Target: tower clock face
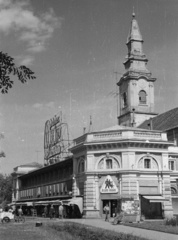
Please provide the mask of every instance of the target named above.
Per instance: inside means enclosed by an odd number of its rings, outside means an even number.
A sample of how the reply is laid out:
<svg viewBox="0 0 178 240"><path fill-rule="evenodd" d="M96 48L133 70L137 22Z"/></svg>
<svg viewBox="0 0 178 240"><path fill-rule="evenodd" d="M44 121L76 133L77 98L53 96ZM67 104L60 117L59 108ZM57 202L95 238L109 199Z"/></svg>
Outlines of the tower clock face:
<svg viewBox="0 0 178 240"><path fill-rule="evenodd" d="M148 85L148 82L144 79L142 78L138 80L138 86L142 89L146 89Z"/></svg>

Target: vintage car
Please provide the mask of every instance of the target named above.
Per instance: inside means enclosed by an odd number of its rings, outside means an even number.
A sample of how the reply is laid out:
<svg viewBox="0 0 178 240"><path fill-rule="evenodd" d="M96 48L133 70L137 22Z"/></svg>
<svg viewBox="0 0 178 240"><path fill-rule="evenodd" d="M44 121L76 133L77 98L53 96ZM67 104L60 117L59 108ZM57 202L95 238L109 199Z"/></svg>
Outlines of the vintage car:
<svg viewBox="0 0 178 240"><path fill-rule="evenodd" d="M14 220L14 214L12 212L8 212L2 211L4 212L0 212L0 218L1 222L10 222L13 218Z"/></svg>

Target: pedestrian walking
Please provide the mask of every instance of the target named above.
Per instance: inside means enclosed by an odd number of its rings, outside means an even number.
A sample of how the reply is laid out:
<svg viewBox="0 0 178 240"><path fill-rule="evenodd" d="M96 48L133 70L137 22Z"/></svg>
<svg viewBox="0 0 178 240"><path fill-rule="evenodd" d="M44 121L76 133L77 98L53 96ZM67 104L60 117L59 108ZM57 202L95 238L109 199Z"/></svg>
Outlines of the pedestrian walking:
<svg viewBox="0 0 178 240"><path fill-rule="evenodd" d="M59 218L63 218L63 214L64 210L62 203L60 206L59 204Z"/></svg>
<svg viewBox="0 0 178 240"><path fill-rule="evenodd" d="M47 215L48 210L46 205L44 208L44 216L46 219Z"/></svg>
<svg viewBox="0 0 178 240"><path fill-rule="evenodd" d="M55 214L55 210L52 204L49 211L50 219L52 219L53 218Z"/></svg>
<svg viewBox="0 0 178 240"><path fill-rule="evenodd" d="M109 223L109 214L110 210L108 204L106 204L106 205L103 210L104 210L105 214L105 221L108 221Z"/></svg>
<svg viewBox="0 0 178 240"><path fill-rule="evenodd" d="M18 215L20 218L23 214L23 213L21 205L20 208L18 210Z"/></svg>

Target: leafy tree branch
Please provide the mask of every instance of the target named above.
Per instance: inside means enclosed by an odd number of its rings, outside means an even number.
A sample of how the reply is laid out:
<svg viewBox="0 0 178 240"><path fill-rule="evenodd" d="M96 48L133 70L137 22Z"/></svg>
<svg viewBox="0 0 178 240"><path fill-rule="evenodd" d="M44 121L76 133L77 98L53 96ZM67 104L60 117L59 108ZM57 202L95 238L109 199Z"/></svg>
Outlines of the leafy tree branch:
<svg viewBox="0 0 178 240"><path fill-rule="evenodd" d="M6 53L0 52L0 90L2 94L8 93L8 90L13 87L14 82L10 77L10 75L15 75L21 83L24 83L28 81L26 80L34 79L36 78L33 71L31 70L27 67L22 65L22 66L17 67L14 62L14 59L11 57Z"/></svg>

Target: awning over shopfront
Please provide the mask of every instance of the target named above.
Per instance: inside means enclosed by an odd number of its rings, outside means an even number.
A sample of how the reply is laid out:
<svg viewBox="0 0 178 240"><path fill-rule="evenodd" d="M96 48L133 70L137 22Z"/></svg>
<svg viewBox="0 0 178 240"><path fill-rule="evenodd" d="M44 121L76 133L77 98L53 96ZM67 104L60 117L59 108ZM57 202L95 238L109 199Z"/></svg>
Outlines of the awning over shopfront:
<svg viewBox="0 0 178 240"><path fill-rule="evenodd" d="M68 205L68 206L72 205L76 205L78 206L81 213L83 212L83 198L79 197L75 197L77 198L73 198L64 200L57 200L41 201L35 202L34 205L37 206L53 205Z"/></svg>
<svg viewBox="0 0 178 240"><path fill-rule="evenodd" d="M83 198L81 197L75 197L77 198L73 198L68 200L62 200L63 205L77 205L78 206L81 213L82 215L83 209Z"/></svg>
<svg viewBox="0 0 178 240"><path fill-rule="evenodd" d="M11 206L39 206L56 205L61 205L61 204L70 206L71 205L77 205L81 213L83 212L83 198L81 197L74 197L74 198L63 200L49 200L29 202L15 202L8 205Z"/></svg>
<svg viewBox="0 0 178 240"><path fill-rule="evenodd" d="M33 206L33 202L16 202L8 204L8 206Z"/></svg>
<svg viewBox="0 0 178 240"><path fill-rule="evenodd" d="M169 199L167 199L162 196L155 195L157 196L143 196L145 199L150 200L148 201L152 203L157 202L162 202L169 201Z"/></svg>
<svg viewBox="0 0 178 240"><path fill-rule="evenodd" d="M62 201L60 200L50 200L46 201L42 201L34 202L35 206L37 206L44 205L42 206L49 205L58 205L62 204Z"/></svg>

